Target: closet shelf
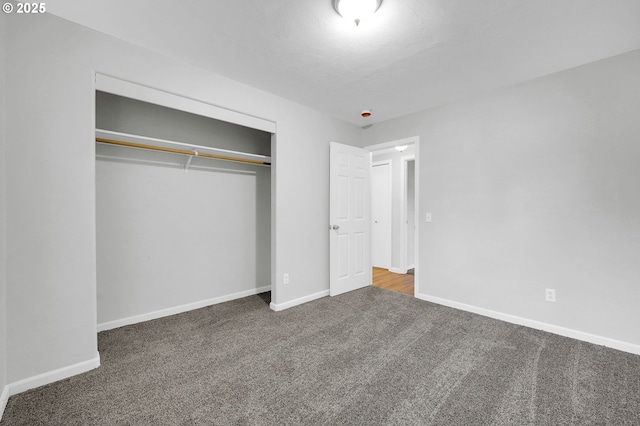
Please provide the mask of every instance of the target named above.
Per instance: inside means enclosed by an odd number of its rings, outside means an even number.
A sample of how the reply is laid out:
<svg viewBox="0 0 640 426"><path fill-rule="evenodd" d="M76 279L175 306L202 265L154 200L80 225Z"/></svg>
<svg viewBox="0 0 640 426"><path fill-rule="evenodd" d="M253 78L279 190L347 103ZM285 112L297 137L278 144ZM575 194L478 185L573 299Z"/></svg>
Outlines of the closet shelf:
<svg viewBox="0 0 640 426"><path fill-rule="evenodd" d="M145 149L180 154L190 156L186 165L187 169L193 157L199 157L246 163L264 166L271 166L271 157L262 155L209 147L136 135L100 129L95 129L95 135L96 143L115 145L141 149Z"/></svg>

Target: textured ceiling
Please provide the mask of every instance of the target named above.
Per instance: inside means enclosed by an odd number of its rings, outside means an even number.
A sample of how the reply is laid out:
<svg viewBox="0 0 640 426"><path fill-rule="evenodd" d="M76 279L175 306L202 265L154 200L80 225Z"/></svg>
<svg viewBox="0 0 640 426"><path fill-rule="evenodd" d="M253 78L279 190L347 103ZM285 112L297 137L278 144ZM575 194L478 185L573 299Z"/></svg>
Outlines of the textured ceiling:
<svg viewBox="0 0 640 426"><path fill-rule="evenodd" d="M54 0L47 2L47 10L51 13L151 50L162 53L363 126L439 105L469 96L640 48L640 0L384 0L377 13L358 27L336 15L330 0ZM362 109L372 109L374 113L368 120L359 117Z"/></svg>

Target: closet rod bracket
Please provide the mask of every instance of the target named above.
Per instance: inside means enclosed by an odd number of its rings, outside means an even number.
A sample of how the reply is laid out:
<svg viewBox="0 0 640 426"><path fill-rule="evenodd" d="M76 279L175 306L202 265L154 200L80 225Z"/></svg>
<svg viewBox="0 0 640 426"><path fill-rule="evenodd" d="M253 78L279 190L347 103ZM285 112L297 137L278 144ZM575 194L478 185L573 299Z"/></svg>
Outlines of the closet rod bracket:
<svg viewBox="0 0 640 426"><path fill-rule="evenodd" d="M185 173L188 173L188 170L194 156L198 157L197 156L199 155L197 151L194 151L193 154L188 155L187 161L185 165Z"/></svg>

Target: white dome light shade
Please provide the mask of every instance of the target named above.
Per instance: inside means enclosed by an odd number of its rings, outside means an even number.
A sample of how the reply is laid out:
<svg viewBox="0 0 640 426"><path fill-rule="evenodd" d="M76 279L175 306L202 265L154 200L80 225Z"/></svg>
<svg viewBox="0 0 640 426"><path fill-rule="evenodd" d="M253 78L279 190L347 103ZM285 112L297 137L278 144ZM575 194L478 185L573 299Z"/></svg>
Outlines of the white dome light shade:
<svg viewBox="0 0 640 426"><path fill-rule="evenodd" d="M346 19L353 21L358 25L361 20L373 15L378 8L382 0L335 0L335 7L338 13Z"/></svg>

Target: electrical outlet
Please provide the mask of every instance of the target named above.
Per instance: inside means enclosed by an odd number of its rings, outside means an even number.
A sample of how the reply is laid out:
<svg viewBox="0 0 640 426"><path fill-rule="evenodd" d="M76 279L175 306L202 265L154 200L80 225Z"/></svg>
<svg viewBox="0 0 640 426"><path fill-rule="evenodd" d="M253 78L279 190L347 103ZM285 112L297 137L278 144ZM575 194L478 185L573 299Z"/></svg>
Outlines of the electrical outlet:
<svg viewBox="0 0 640 426"><path fill-rule="evenodd" d="M545 295L546 301L553 302L557 301L556 300L556 296L555 289L551 289L547 288L545 290Z"/></svg>
<svg viewBox="0 0 640 426"><path fill-rule="evenodd" d="M426 213L425 217L425 221L429 223L433 222L432 221L432 214L430 213Z"/></svg>
<svg viewBox="0 0 640 426"><path fill-rule="evenodd" d="M288 285L290 281L289 277L289 274L287 273L283 275L283 282L286 286L287 283Z"/></svg>

